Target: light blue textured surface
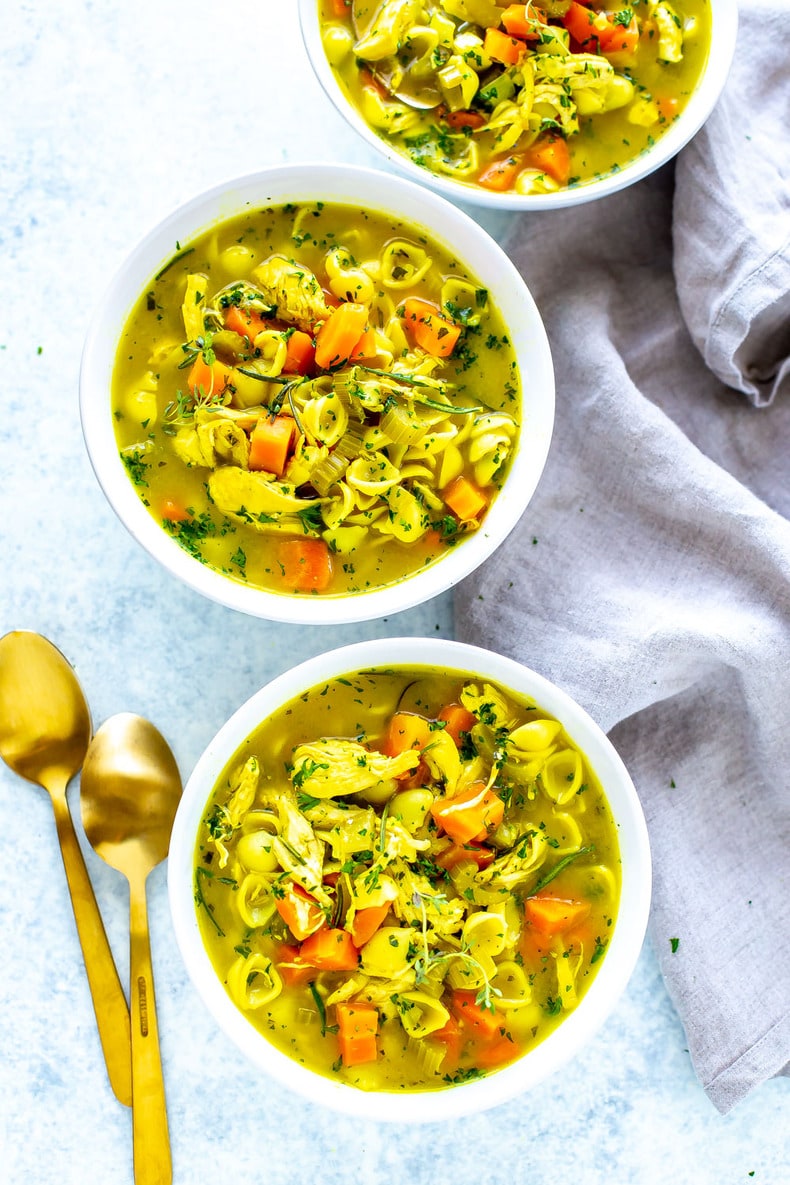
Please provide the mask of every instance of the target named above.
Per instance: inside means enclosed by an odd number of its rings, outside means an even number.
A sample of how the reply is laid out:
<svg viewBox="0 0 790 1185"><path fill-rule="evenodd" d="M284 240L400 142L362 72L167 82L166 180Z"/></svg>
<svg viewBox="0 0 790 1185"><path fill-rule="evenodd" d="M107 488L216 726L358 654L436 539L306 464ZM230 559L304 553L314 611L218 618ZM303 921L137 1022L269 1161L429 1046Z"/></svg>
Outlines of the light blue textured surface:
<svg viewBox="0 0 790 1185"><path fill-rule="evenodd" d="M226 6L195 0L55 4L30 0L4 8L0 58L4 110L0 124L0 271L6 311L0 341L0 540L0 632L27 627L48 635L78 667L97 724L116 711L137 711L154 720L170 740L185 776L225 718L262 683L295 662L335 645L383 634L451 634L450 597L383 621L325 631L267 624L208 603L175 583L127 535L102 498L83 449L77 409L78 360L89 316L126 252L154 223L193 192L267 164L318 159L376 165L377 159L347 130L308 70L291 4L266 0ZM682 1032L648 948L616 1014L575 1064L528 1096L469 1121L404 1131L350 1120L306 1104L260 1077L222 1037L189 984L172 937L163 866L148 881L152 942L176 1184L203 1182L427 1185L532 1182L703 1185L779 1185L788 1178L786 1082L769 1082L724 1119L713 1110L692 1075ZM0 1176L13 1185L127 1185L132 1179L130 1113L116 1103L107 1083L46 794L16 778L0 766L2 969L0 973ZM86 857L123 981L128 978L126 883L87 850ZM503 221L487 214L481 221L496 234ZM76 784L69 798L78 815Z"/></svg>

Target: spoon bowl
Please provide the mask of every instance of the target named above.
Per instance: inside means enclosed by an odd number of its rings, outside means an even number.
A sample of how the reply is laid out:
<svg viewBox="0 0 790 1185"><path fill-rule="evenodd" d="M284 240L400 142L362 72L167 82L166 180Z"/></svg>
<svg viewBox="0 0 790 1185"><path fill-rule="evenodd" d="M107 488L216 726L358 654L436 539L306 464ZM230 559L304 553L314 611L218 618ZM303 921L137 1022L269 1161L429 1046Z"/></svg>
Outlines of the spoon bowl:
<svg viewBox="0 0 790 1185"><path fill-rule="evenodd" d="M66 795L67 786L82 765L91 739L92 726L87 702L71 665L62 653L42 635L28 631L13 631L0 638L0 755L9 767L22 777L46 789L52 802L61 852L110 1083L117 1098L126 1105L131 1105L131 1077L129 1012L69 810Z"/></svg>
<svg viewBox="0 0 790 1185"><path fill-rule="evenodd" d="M167 856L172 826L183 788L177 764L165 739L149 721L127 712L109 718L98 730L87 751L81 781L81 807L86 836L96 851L109 865L122 873L129 881L130 903L131 1058L132 1062L134 1166L136 1185L167 1185L172 1179L170 1146L155 1001L146 900L146 883L149 873Z"/></svg>
<svg viewBox="0 0 790 1185"><path fill-rule="evenodd" d="M181 793L181 779L172 751L158 730L144 718L130 714L119 714L106 722L97 733L91 745L83 774L81 793L81 812L86 834L92 846L105 861L129 878L146 874L167 857L172 823Z"/></svg>
<svg viewBox="0 0 790 1185"><path fill-rule="evenodd" d="M26 631L15 631L0 638L0 753L7 765L25 779L56 793L65 786L82 766L92 732L88 705L72 668L60 651L39 634Z"/></svg>

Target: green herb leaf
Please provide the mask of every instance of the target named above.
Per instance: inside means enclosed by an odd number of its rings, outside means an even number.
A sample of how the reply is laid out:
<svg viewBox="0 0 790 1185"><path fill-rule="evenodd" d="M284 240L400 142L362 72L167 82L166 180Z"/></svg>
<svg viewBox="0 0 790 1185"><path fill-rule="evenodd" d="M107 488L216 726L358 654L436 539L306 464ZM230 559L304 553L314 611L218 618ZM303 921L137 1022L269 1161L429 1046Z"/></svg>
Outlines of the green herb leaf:
<svg viewBox="0 0 790 1185"><path fill-rule="evenodd" d="M571 863L583 855L592 852L594 849L592 845L586 845L576 851L569 854L561 860L546 874L534 885L528 897L534 896L554 879L561 872Z"/></svg>

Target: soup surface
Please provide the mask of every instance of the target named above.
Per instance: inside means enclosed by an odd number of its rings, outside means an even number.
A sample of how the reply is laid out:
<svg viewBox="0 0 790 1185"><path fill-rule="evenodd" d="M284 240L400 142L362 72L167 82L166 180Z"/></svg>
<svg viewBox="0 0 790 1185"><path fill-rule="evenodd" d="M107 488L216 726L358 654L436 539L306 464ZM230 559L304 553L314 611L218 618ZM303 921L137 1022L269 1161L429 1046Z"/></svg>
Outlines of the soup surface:
<svg viewBox="0 0 790 1185"><path fill-rule="evenodd" d="M312 1070L366 1090L438 1089L486 1074L512 1062L554 1030L584 995L607 949L620 893L619 847L610 810L592 769L559 723L533 704L475 677L418 669L369 669L314 688L277 711L257 728L230 762L207 805L196 844L194 892L200 928L210 959L233 1001L271 1043Z"/></svg>
<svg viewBox="0 0 790 1185"><path fill-rule="evenodd" d="M615 172L650 147L681 113L704 68L710 42L709 0L634 0L621 8L604 0L545 0L538 4L515 4L502 0L319 0L324 48L343 90L371 128L416 163L437 174L490 190L534 194L575 186Z"/></svg>
<svg viewBox="0 0 790 1185"><path fill-rule="evenodd" d="M285 594L344 594L388 585L434 561L480 525L501 484L519 427L520 387L517 363L505 326L488 293L443 249L417 228L362 209L320 203L262 208L223 223L186 245L152 281L129 317L117 351L112 397L117 443L130 476L151 513L187 552L235 580Z"/></svg>

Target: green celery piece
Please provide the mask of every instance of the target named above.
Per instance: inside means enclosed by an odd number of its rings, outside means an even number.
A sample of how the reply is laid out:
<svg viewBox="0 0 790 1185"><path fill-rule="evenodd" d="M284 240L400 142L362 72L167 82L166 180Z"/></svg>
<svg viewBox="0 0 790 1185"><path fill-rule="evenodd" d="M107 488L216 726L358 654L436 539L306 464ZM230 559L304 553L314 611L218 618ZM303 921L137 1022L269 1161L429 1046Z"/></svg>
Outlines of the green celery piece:
<svg viewBox="0 0 790 1185"><path fill-rule="evenodd" d="M512 98L516 89L516 83L512 70L506 70L480 89L475 100L475 104L492 110L499 102Z"/></svg>

